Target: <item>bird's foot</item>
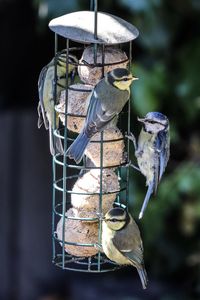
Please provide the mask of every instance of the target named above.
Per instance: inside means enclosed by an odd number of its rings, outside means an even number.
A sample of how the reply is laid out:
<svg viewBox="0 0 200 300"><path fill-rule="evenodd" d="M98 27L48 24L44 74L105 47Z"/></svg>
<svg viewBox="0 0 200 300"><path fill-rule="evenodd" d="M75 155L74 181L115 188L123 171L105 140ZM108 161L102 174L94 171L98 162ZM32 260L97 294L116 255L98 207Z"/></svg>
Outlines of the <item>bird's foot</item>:
<svg viewBox="0 0 200 300"><path fill-rule="evenodd" d="M99 220L102 221L104 220L104 215L101 211L101 213L97 212L96 214Z"/></svg>
<svg viewBox="0 0 200 300"><path fill-rule="evenodd" d="M133 133L131 132L127 133L129 134L125 134L125 137L132 141L134 146L135 150L137 150L137 146L136 139Z"/></svg>
<svg viewBox="0 0 200 300"><path fill-rule="evenodd" d="M131 163L131 160L130 162L130 167L131 167L141 173L141 172L140 168Z"/></svg>
<svg viewBox="0 0 200 300"><path fill-rule="evenodd" d="M141 172L140 168L133 164L132 163L130 159L129 162L123 167L128 167L129 166L134 169L140 172L141 174Z"/></svg>
<svg viewBox="0 0 200 300"><path fill-rule="evenodd" d="M98 244L100 243L95 243L94 246L94 248L102 253L104 253L102 246L103 245Z"/></svg>

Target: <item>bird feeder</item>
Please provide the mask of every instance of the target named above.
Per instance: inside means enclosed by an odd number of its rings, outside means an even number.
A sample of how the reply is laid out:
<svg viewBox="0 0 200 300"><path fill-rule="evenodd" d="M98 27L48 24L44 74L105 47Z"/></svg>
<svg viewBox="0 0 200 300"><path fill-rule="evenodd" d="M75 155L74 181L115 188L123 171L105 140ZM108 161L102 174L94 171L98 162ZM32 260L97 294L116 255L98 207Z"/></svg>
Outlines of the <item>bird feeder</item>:
<svg viewBox="0 0 200 300"><path fill-rule="evenodd" d="M54 136L58 136L63 140L64 155L56 153L53 157L53 203L52 226L53 252L53 263L63 269L86 272L102 272L114 270L119 266L107 258L100 250L101 243L102 217L113 205L127 207L129 199L129 140L125 138L125 133L130 134L130 99L120 114L117 127L106 129L93 137L85 152L84 160L79 165L65 155L67 149L74 140L83 126L89 103L89 95L96 83L102 78L106 72L118 67L125 67L130 68L131 64L132 42L139 34L137 29L131 24L120 18L113 15L97 11L97 1L91 1L90 11L78 11L50 20L49 27L55 34L55 64L54 93L55 113L59 113L60 123L59 129L54 129ZM78 57L78 62L74 63L77 73L75 83L71 84L66 74L66 83L60 96L56 96L57 80L57 66L56 61L61 51L65 51L68 59L70 53ZM69 67L69 62L66 58L66 71ZM65 43L65 49L60 49L60 45Z"/></svg>

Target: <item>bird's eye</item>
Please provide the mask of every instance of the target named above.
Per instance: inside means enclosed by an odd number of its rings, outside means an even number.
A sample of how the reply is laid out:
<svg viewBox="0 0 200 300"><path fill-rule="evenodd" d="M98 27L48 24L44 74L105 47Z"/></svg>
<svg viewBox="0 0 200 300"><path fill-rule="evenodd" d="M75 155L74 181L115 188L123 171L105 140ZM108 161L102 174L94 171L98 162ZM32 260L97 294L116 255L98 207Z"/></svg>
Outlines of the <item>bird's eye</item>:
<svg viewBox="0 0 200 300"><path fill-rule="evenodd" d="M115 218L110 221L114 222L117 222L118 220Z"/></svg>
<svg viewBox="0 0 200 300"><path fill-rule="evenodd" d="M124 81L128 81L128 78L124 78Z"/></svg>

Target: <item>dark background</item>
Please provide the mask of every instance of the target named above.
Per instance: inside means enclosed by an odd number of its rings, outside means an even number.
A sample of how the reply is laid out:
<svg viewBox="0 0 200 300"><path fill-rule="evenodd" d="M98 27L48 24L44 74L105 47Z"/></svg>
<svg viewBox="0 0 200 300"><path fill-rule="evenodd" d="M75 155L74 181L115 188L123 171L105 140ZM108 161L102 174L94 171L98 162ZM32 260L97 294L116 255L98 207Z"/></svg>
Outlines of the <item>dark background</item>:
<svg viewBox="0 0 200 300"><path fill-rule="evenodd" d="M200 299L200 167L200 134L199 129L200 105L200 2L196 0L137 0L99 1L99 10L115 14L134 24L140 31L140 36L133 44L133 73L141 79L133 87L132 108L132 127L138 132L136 117L143 116L149 111L160 110L169 117L171 132L171 157L165 174L159 188L157 197L152 199L144 218L140 224L145 250L145 260L149 278L149 285L147 291L142 291L138 276L135 269L129 268L110 273L93 275L60 270L51 264L51 160L48 147L48 136L44 129L37 131L37 105L38 101L37 82L40 69L52 58L54 51L54 35L48 28L49 19L72 11L89 9L90 1L48 0L0 0L0 30L1 34L0 53L0 133L1 137L0 152L1 165L0 196L1 207L0 212L0 300L11 300L102 299L160 299L164 300L183 299ZM146 189L144 178L133 172L130 187L132 200L130 205L133 215L137 217Z"/></svg>

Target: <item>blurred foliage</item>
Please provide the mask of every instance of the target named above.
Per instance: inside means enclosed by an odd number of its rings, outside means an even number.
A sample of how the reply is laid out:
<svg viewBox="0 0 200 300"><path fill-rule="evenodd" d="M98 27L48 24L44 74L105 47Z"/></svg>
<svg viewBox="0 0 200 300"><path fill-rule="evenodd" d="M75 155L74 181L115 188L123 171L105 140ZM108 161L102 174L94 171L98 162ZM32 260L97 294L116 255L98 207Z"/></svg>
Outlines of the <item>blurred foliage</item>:
<svg viewBox="0 0 200 300"><path fill-rule="evenodd" d="M153 274L161 280L166 280L176 286L185 286L183 299L195 299L200 298L200 242L199 238L200 222L200 136L199 131L200 109L200 85L199 80L200 58L200 0L176 0L172 1L156 0L127 0L107 1L99 1L99 10L115 14L134 24L140 31L140 36L133 44L133 73L141 79L132 85L132 129L137 135L140 129L137 123L136 116L143 116L149 111L161 111L169 117L171 132L171 157L166 172L160 185L156 197L152 197L147 210L143 219L139 224L142 230L145 249L145 258L149 274ZM72 1L34 0L34 6L38 13L38 20L45 23L46 27L49 19L58 15L76 10L89 9L91 1ZM131 175L131 196L133 200L130 206L136 218L146 192L145 181L142 175L134 171ZM167 294L161 299L176 299Z"/></svg>
<svg viewBox="0 0 200 300"><path fill-rule="evenodd" d="M61 0L57 1L53 0L33 0L33 3L36 8L38 11L38 16L40 20L43 19L49 18L56 17L63 14L64 13L71 12L76 10L79 9L78 2L77 0L69 1L71 0Z"/></svg>

